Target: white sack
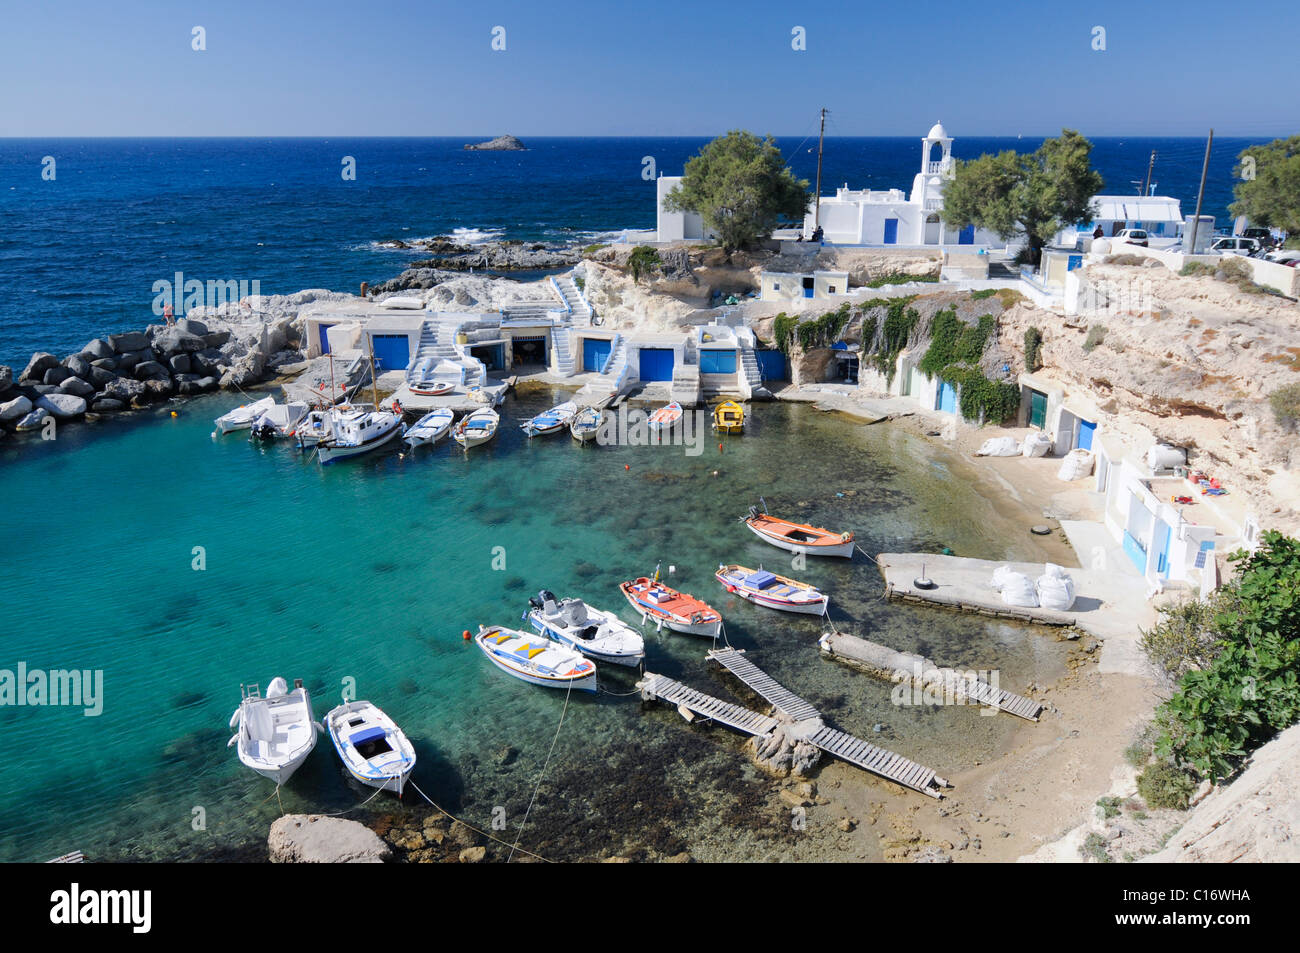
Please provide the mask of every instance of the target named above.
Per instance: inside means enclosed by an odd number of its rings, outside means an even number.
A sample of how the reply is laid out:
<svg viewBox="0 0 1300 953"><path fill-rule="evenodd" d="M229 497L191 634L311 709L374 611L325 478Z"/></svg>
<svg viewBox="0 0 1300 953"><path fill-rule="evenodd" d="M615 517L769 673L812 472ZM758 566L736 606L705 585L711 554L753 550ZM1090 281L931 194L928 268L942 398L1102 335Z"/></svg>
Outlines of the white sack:
<svg viewBox="0 0 1300 953"><path fill-rule="evenodd" d="M1023 444L1022 454L1026 457L1044 457L1052 447L1052 440L1043 432L1033 432L1026 437Z"/></svg>
<svg viewBox="0 0 1300 953"><path fill-rule="evenodd" d="M995 456L1002 457L1020 455L1020 444L1013 437L1005 436L998 438L992 438L984 442L976 456Z"/></svg>

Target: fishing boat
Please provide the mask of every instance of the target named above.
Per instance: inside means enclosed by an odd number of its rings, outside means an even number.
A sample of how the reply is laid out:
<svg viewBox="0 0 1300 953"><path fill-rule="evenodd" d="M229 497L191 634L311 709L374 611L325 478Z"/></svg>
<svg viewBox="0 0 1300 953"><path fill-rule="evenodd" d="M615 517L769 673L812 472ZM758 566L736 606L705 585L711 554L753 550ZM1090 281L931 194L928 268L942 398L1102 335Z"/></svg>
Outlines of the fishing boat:
<svg viewBox="0 0 1300 953"><path fill-rule="evenodd" d="M549 410L537 415L520 425L522 430L530 437L556 433L568 426L577 413L577 405L572 401L566 401Z"/></svg>
<svg viewBox="0 0 1300 953"><path fill-rule="evenodd" d="M315 446L323 440L333 435L333 421L336 414L358 410L372 410L374 405L343 403L332 407L310 410L297 424L292 435L300 448L305 449Z"/></svg>
<svg viewBox="0 0 1300 953"><path fill-rule="evenodd" d="M474 411L463 418L456 425L453 431L453 438L465 449L483 444L492 439L495 435L499 426L500 418L498 413L489 406Z"/></svg>
<svg viewBox="0 0 1300 953"><path fill-rule="evenodd" d="M715 430L726 433L742 433L744 428L744 407L736 401L726 401L716 406L713 415L713 425Z"/></svg>
<svg viewBox="0 0 1300 953"><path fill-rule="evenodd" d="M656 571L656 578L643 577L621 583L620 588L628 602L644 621L652 621L673 631L717 639L721 635L722 621L721 614L701 600L671 588L658 580Z"/></svg>
<svg viewBox="0 0 1300 953"><path fill-rule="evenodd" d="M793 580L762 569L755 570L739 565L720 565L715 576L727 591L755 604L784 611L816 615L825 614L829 598L811 585Z"/></svg>
<svg viewBox="0 0 1300 953"><path fill-rule="evenodd" d="M585 407L578 411L569 423L570 432L573 438L581 443L585 443L595 439L603 421L603 413L600 409L593 407Z"/></svg>
<svg viewBox="0 0 1300 953"><path fill-rule="evenodd" d="M401 415L388 410L367 411L363 410L336 411L330 423L331 434L317 443L317 456L322 465L367 453L387 444L402 433Z"/></svg>
<svg viewBox="0 0 1300 953"><path fill-rule="evenodd" d="M431 445L436 443L445 436L450 430L455 418L454 412L449 408L440 408L427 414L406 430L404 440L412 449L421 445Z"/></svg>
<svg viewBox="0 0 1300 953"><path fill-rule="evenodd" d="M681 404L676 400L653 412L648 419L647 426L651 433L666 433L676 426L682 417L683 411Z"/></svg>
<svg viewBox="0 0 1300 953"><path fill-rule="evenodd" d="M597 691L597 674L595 662L562 645L538 635L533 635L502 626L480 626L475 642L492 663L506 673L529 683L546 687L593 692Z"/></svg>
<svg viewBox="0 0 1300 953"><path fill-rule="evenodd" d="M412 744L393 720L378 707L367 701L353 701L336 707L325 715L324 725L345 768L353 778L365 785L382 790L394 791L400 797L417 759Z"/></svg>
<svg viewBox="0 0 1300 953"><path fill-rule="evenodd" d="M792 552L821 556L852 557L855 546L854 534L850 531L838 532L773 517L751 505L748 516L741 519L758 537L773 545Z"/></svg>
<svg viewBox="0 0 1300 953"><path fill-rule="evenodd" d="M292 692L283 678L276 677L268 684L266 697L261 696L257 685L241 686L241 703L230 719L230 726L238 729L228 742L227 747L237 744L237 753L242 764L279 785L286 782L314 749L320 728L313 715L310 697L300 678L295 680Z"/></svg>
<svg viewBox="0 0 1300 953"><path fill-rule="evenodd" d="M218 433L224 434L240 430L250 429L258 418L275 405L274 397L267 397L238 407L215 419L214 423Z"/></svg>
<svg viewBox="0 0 1300 953"><path fill-rule="evenodd" d="M632 667L640 665L645 658L644 641L639 633L612 613L604 612L588 606L580 599L559 600L548 590L541 590L537 596L530 598L530 608L526 615L527 621L542 635L559 642L597 661Z"/></svg>
<svg viewBox="0 0 1300 953"><path fill-rule="evenodd" d="M297 425L309 412L308 404L301 402L288 402L284 404L274 404L257 418L251 428L250 438L254 439L269 440L287 437L293 434Z"/></svg>

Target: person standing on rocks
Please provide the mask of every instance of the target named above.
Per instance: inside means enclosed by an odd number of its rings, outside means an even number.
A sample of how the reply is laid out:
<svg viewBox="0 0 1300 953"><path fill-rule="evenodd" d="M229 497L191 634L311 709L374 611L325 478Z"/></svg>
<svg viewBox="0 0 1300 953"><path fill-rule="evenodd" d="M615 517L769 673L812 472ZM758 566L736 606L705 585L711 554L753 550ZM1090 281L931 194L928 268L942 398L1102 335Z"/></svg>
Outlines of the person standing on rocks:
<svg viewBox="0 0 1300 953"><path fill-rule="evenodd" d="M164 306L163 312L163 316L167 325L175 325L174 310L172 304L169 303Z"/></svg>

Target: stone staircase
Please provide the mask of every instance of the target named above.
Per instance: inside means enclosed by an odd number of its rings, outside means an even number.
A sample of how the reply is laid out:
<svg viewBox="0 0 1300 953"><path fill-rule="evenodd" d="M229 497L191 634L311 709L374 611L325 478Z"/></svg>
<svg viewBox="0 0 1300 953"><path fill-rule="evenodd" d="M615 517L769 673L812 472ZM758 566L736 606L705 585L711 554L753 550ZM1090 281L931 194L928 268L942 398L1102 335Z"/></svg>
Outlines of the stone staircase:
<svg viewBox="0 0 1300 953"><path fill-rule="evenodd" d="M408 384L415 382L420 375L418 370L425 360L431 358L434 366L443 361L448 361L465 367L465 386L485 385L487 381L486 368L481 362L470 356L456 345L455 339L463 324L460 319L452 317L439 320L428 320L423 324L415 358L408 367L406 377Z"/></svg>
<svg viewBox="0 0 1300 953"><path fill-rule="evenodd" d="M763 391L762 376L754 348L743 344L740 350L741 367L738 377L742 394L747 399L753 396L756 392Z"/></svg>
<svg viewBox="0 0 1300 953"><path fill-rule="evenodd" d="M559 276L554 276L550 279L553 287L570 313L570 324L575 327L588 327L593 323L594 312L587 301L570 273Z"/></svg>
<svg viewBox="0 0 1300 953"><path fill-rule="evenodd" d="M576 372L575 361L571 346L572 336L569 327L553 326L551 330L551 372L563 377L572 377Z"/></svg>
<svg viewBox="0 0 1300 953"><path fill-rule="evenodd" d="M691 408L697 406L702 398L700 373L698 364L684 364L675 368L670 388L670 399L679 402L683 408Z"/></svg>

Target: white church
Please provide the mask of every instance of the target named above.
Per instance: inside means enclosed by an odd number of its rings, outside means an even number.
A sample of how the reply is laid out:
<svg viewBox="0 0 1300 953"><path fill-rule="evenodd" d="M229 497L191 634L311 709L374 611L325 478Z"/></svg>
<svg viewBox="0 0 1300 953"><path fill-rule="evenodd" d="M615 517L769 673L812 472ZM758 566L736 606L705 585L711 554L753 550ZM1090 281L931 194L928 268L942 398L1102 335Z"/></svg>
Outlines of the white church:
<svg viewBox="0 0 1300 953"><path fill-rule="evenodd" d="M822 230L822 241L828 244L886 246L978 245L1002 248L1008 243L995 233L971 227L956 230L943 221L943 186L953 167L952 142L941 123L936 123L922 140L920 164L908 195L900 189L876 190L851 190L846 185L808 209L802 229L803 240L810 240L819 224ZM669 191L681 181L681 177L659 176L658 185L657 241L708 239L698 214L666 212L662 202Z"/></svg>

